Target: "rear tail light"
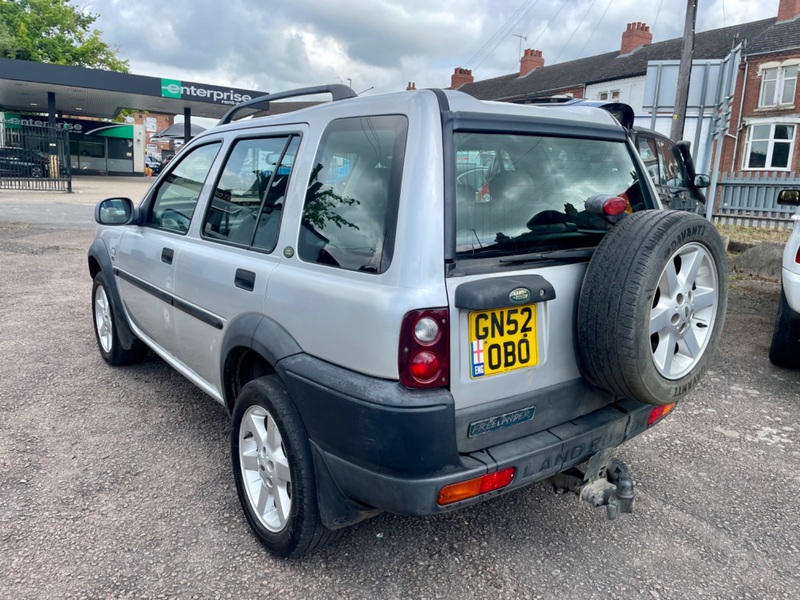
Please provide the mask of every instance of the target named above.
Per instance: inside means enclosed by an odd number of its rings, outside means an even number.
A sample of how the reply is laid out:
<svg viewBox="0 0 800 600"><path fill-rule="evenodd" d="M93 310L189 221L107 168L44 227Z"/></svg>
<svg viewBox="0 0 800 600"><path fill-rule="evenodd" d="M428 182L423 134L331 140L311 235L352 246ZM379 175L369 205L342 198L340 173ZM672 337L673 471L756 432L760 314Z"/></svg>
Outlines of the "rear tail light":
<svg viewBox="0 0 800 600"><path fill-rule="evenodd" d="M585 203L585 209L592 214L603 216L619 216L626 212L631 212L629 202L625 194L618 196L598 195L588 198Z"/></svg>
<svg viewBox="0 0 800 600"><path fill-rule="evenodd" d="M675 407L677 403L673 403L659 406L652 410L648 418L647 425L650 426L657 422L671 412Z"/></svg>
<svg viewBox="0 0 800 600"><path fill-rule="evenodd" d="M800 248L799 246L795 257L795 263L800 264Z"/></svg>
<svg viewBox="0 0 800 600"><path fill-rule="evenodd" d="M425 388L446 387L449 382L449 332L447 308L437 308L411 311L404 316L401 327L398 356L400 381L406 386L412 388Z"/></svg>
<svg viewBox="0 0 800 600"><path fill-rule="evenodd" d="M474 479L449 485L441 489L438 495L438 504L442 506L464 500L496 490L506 487L512 483L515 475L515 467L509 467L509 468L482 476Z"/></svg>

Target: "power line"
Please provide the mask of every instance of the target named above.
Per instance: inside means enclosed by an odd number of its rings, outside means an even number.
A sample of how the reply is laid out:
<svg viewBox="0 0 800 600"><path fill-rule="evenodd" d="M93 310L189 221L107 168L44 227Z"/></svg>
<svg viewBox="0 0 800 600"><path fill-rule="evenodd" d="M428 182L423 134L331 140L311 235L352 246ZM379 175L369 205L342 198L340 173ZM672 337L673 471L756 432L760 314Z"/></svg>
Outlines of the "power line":
<svg viewBox="0 0 800 600"><path fill-rule="evenodd" d="M663 3L663 0L660 0L654 22L652 27L653 31L655 31L659 18Z"/></svg>
<svg viewBox="0 0 800 600"><path fill-rule="evenodd" d="M552 63L557 63L560 57L566 48L569 43L575 35L579 29L597 1L598 0L593 0L589 8L585 11L584 15L571 35L565 43Z"/></svg>
<svg viewBox="0 0 800 600"><path fill-rule="evenodd" d="M594 29L588 38L578 54L579 59L588 45L591 39L596 32L603 20L606 14L609 9L611 4L615 0L609 0L609 2L596 25Z"/></svg>
<svg viewBox="0 0 800 600"><path fill-rule="evenodd" d="M512 27L524 16L523 11L533 0L526 0L476 53L465 63L464 67L467 68L485 52L492 52L499 42ZM536 0L536 3L531 8L535 7L539 0ZM491 49L488 48L494 44Z"/></svg>
<svg viewBox="0 0 800 600"><path fill-rule="evenodd" d="M567 0L564 0L564 2L559 10L553 17L553 18L549 20L543 31L537 37L532 44L532 46L535 45L542 36L549 28L552 23L556 20L559 15L567 5Z"/></svg>
<svg viewBox="0 0 800 600"><path fill-rule="evenodd" d="M514 27L533 10L539 2L541 0L537 0L533 5L529 7L526 11L517 18L515 22L510 24L509 30ZM497 41L491 49L485 55L473 68L478 68L492 53L497 47L502 40L502 37L497 40Z"/></svg>

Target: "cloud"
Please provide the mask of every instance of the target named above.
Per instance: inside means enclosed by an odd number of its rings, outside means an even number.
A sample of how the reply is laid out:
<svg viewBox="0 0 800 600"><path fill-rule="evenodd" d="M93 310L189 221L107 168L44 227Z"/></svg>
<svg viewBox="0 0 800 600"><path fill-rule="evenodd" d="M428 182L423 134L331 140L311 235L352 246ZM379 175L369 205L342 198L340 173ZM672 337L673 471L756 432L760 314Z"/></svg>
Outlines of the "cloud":
<svg viewBox="0 0 800 600"><path fill-rule="evenodd" d="M419 87L447 87L454 67L472 68L476 79L484 79L517 71L520 47L542 49L547 65L618 49L627 22L642 21L650 25L655 42L682 36L685 4L674 0L433 0L296 0L289 2L256 2L249 0L180 0L132 3L125 0L95 0L86 8L100 15L96 23L105 41L119 47L121 57L129 59L134 73L270 91L350 80L357 92L373 87L374 92L399 91L411 80ZM757 3L750 0L711 0L702 3L697 20L697 31L771 17L777 13L777 0Z"/></svg>

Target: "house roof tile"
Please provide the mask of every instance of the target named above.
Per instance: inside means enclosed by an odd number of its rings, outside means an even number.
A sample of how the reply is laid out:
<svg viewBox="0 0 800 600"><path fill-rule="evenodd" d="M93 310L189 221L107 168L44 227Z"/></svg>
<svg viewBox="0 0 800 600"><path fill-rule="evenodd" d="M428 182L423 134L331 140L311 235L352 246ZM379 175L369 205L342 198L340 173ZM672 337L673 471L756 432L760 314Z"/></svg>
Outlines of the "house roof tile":
<svg viewBox="0 0 800 600"><path fill-rule="evenodd" d="M460 90L480 99L507 99L521 96L554 93L564 89L581 85L641 76L646 75L648 61L680 59L682 45L682 37L644 46L626 55L622 55L617 51L538 68L521 77L514 73L461 86ZM723 59L737 43L767 38L766 31L787 25L800 25L800 20L775 26L775 18L766 19L698 33L695 38L694 59ZM781 36L797 45L800 37L795 29L786 27L781 30Z"/></svg>

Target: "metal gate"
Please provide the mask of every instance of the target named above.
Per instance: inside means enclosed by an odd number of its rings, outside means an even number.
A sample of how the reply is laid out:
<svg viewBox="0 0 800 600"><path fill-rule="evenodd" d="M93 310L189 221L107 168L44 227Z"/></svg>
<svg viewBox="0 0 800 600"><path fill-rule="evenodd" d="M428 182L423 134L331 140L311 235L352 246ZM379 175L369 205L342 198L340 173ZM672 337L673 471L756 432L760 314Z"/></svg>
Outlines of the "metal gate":
<svg viewBox="0 0 800 600"><path fill-rule="evenodd" d="M67 130L56 126L26 124L24 117L0 119L0 189L63 191L72 191L69 155L69 135Z"/></svg>

